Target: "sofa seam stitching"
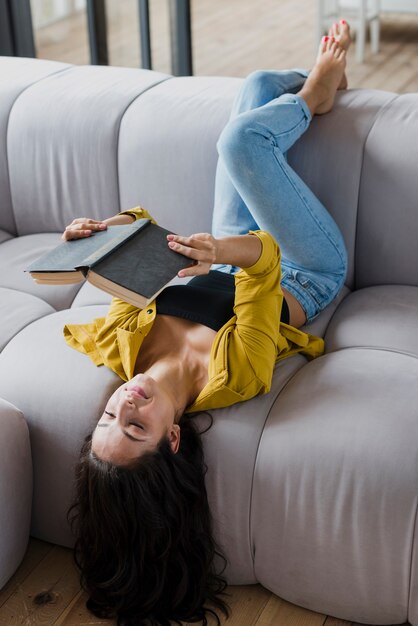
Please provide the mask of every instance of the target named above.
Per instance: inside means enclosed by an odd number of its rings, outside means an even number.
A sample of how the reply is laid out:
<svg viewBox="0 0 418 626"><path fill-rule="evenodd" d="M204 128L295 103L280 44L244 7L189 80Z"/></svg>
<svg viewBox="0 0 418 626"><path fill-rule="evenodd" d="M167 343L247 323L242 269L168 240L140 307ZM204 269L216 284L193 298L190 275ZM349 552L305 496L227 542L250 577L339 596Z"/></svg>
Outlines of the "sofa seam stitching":
<svg viewBox="0 0 418 626"><path fill-rule="evenodd" d="M0 349L0 358L1 360L1 355L4 349L9 345L11 341L27 328L31 326L33 324L41 319L43 319L52 315L53 315L59 311L54 311L52 312L46 313L45 315L41 315L31 320L25 324L11 336L10 337L4 345L2 349Z"/></svg>

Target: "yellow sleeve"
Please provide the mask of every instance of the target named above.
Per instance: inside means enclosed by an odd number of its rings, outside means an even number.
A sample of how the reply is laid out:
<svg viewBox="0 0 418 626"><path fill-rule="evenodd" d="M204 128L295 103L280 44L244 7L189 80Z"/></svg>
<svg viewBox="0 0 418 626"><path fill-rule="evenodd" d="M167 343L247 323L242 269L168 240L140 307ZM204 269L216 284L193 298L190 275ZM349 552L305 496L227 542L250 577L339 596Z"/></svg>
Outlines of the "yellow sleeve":
<svg viewBox="0 0 418 626"><path fill-rule="evenodd" d="M118 213L118 215L129 215L134 216L135 220L142 219L150 219L152 223L156 224L157 223L153 217L151 216L147 210L139 206Z"/></svg>
<svg viewBox="0 0 418 626"><path fill-rule="evenodd" d="M280 332L280 319L283 300L283 294L280 284L281 275L280 262L281 256L279 247L272 236L264 231L255 231L251 233L260 238L262 245L262 251L258 260L253 266L240 270L235 276L236 286L234 309L236 317L236 322L231 340L239 343L240 350L244 350L248 362L251 366L254 374L261 384L263 393L270 389L273 370L277 357L278 351L289 350L289 345L286 339Z"/></svg>

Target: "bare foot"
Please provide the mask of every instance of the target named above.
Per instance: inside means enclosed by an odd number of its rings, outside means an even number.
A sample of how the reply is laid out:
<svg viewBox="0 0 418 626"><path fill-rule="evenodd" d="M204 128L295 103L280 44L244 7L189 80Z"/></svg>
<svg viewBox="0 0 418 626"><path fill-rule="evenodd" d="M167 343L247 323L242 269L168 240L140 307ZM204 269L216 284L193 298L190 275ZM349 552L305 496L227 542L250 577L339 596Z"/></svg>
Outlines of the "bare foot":
<svg viewBox="0 0 418 626"><path fill-rule="evenodd" d="M334 23L329 30L328 34L331 38L333 37L340 45L343 49L347 52L352 42L352 39L349 25L346 21L342 19L339 23ZM345 72L338 89L341 90L347 89L348 84Z"/></svg>
<svg viewBox="0 0 418 626"><path fill-rule="evenodd" d="M344 75L346 64L346 52L342 47L335 39L325 36L321 41L316 62L305 83L298 95L304 99L308 106L312 114L323 114L329 112L333 107L335 96Z"/></svg>

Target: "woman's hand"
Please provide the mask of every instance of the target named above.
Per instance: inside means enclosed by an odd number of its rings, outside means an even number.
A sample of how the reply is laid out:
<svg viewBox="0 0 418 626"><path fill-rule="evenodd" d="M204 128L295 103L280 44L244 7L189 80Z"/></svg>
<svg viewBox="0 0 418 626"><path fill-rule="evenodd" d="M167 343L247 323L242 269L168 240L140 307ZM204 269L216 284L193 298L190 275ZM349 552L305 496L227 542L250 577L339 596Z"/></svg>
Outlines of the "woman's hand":
<svg viewBox="0 0 418 626"><path fill-rule="evenodd" d="M208 273L213 263L237 266L243 268L249 267L255 264L261 255L262 249L262 244L260 238L253 234L241 235L216 239L211 235L207 233L199 233L187 237L171 234L167 236L169 248L193 260L194 264L189 267L182 270L177 274L181 277L186 277L204 274Z"/></svg>
<svg viewBox="0 0 418 626"><path fill-rule="evenodd" d="M198 233L187 237L171 234L167 236L168 244L171 249L193 260L194 264L187 268L180 270L178 274L179 277L189 277L208 273L212 264L217 262L217 247L218 241L211 235L207 233Z"/></svg>
<svg viewBox="0 0 418 626"><path fill-rule="evenodd" d="M105 222L87 218L75 218L71 223L65 230L61 237L64 241L68 241L74 239L78 239L90 236L93 232L98 231L104 230L107 228L107 224Z"/></svg>
<svg viewBox="0 0 418 626"><path fill-rule="evenodd" d="M129 224L135 221L135 217L131 215L122 215L118 214L110 218L100 221L88 218L77 218L68 226L66 228L61 238L65 241L73 239L79 239L85 237L89 237L93 232L107 229L107 226L112 225L122 225Z"/></svg>

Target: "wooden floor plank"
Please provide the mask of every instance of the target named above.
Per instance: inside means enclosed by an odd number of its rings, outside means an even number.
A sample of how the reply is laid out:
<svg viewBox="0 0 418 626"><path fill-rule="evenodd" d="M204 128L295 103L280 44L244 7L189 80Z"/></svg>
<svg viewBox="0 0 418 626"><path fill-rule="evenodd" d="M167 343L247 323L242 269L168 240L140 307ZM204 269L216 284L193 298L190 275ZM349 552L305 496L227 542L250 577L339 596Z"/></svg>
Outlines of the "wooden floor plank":
<svg viewBox="0 0 418 626"><path fill-rule="evenodd" d="M25 579L15 587L14 591L0 608L0 626L51 626L64 611L68 605L79 592L79 578L73 562L71 550L54 546ZM43 604L37 604L36 599L39 593L48 593L49 602Z"/></svg>
<svg viewBox="0 0 418 626"><path fill-rule="evenodd" d="M258 619L272 595L270 591L267 590L260 585L250 585L248 586L232 586L227 589L228 595L226 599L231 611L229 619L224 618L221 613L220 615L222 625L231 626L254 626L258 623ZM209 626L214 626L216 622L214 619L209 619ZM186 626L193 626L192 622L183 625Z"/></svg>
<svg viewBox="0 0 418 626"><path fill-rule="evenodd" d="M349 621L342 620L332 617L327 617L325 621L324 626L356 626L356 625Z"/></svg>
<svg viewBox="0 0 418 626"><path fill-rule="evenodd" d="M323 626L326 616L297 606L279 598L273 594L261 614L255 626Z"/></svg>
<svg viewBox="0 0 418 626"><path fill-rule="evenodd" d="M88 598L87 593L80 590L79 594L76 596L71 604L63 614L52 626L116 626L116 620L103 620L94 616L86 607L86 602Z"/></svg>
<svg viewBox="0 0 418 626"><path fill-rule="evenodd" d="M236 586L228 588L228 594L227 601L231 609L231 617L227 620L221 618L221 623L230 626L254 626L272 594L260 585L254 585L250 586ZM77 597L77 601L73 603L71 610L67 611L65 615L55 622L53 626L81 626L85 624L91 624L95 626L102 625L112 626L115 622L107 620L103 621L91 615L85 605L87 598L87 594L83 593ZM209 619L209 625L215 624L215 620ZM190 623L185 623L184 626L194 626Z"/></svg>
<svg viewBox="0 0 418 626"><path fill-rule="evenodd" d="M14 592L16 588L20 586L23 581L39 564L54 547L52 544L40 541L32 538L29 543L25 556L19 568L5 586L0 590L0 608Z"/></svg>

